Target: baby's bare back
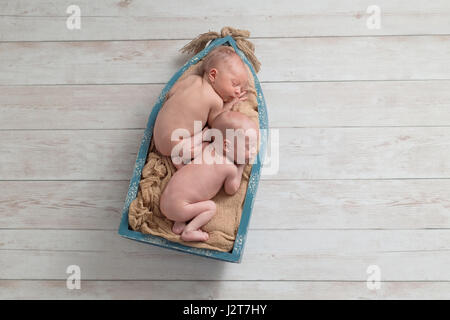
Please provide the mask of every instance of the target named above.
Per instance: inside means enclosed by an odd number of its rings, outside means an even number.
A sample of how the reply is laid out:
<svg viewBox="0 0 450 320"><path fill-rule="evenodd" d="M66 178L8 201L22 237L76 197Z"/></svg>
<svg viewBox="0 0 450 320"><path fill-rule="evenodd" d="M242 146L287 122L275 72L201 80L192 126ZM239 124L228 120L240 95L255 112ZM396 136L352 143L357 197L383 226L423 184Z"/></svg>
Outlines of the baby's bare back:
<svg viewBox="0 0 450 320"><path fill-rule="evenodd" d="M176 202L181 201L185 203L193 203L211 199L219 192L223 185L225 180L231 173L235 171L235 165L224 160L216 160L217 163L213 163L213 161L210 157L206 158L208 153L208 148L205 148L201 156L203 160L201 164L196 164L195 160L181 168L173 175L164 191L165 195L171 198L171 201Z"/></svg>
<svg viewBox="0 0 450 320"><path fill-rule="evenodd" d="M203 80L200 75L191 75L177 82L169 92L168 98L159 112L155 123L154 134L155 147L164 155L170 155L174 144L171 140L172 133L177 129L186 129L192 136L203 128L207 121L210 110L217 105L217 96L210 84ZM194 128L194 121L201 121L201 128Z"/></svg>

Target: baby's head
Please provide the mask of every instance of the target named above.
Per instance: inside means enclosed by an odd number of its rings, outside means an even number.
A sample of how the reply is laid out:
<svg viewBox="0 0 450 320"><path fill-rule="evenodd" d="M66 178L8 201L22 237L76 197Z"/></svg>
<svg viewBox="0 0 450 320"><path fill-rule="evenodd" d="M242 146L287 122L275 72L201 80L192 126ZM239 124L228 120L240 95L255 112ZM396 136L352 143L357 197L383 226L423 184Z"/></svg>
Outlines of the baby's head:
<svg viewBox="0 0 450 320"><path fill-rule="evenodd" d="M204 59L202 71L204 76L208 79L214 89L224 102L228 102L240 96L242 92L247 91L248 81L248 72L244 63L236 52L230 46L220 46L213 49Z"/></svg>
<svg viewBox="0 0 450 320"><path fill-rule="evenodd" d="M213 129L217 129L221 132L223 139L223 154L230 160L238 164L252 163L257 153L258 145L259 132L257 124L247 116L240 112L232 111L226 111L217 116L211 126Z"/></svg>

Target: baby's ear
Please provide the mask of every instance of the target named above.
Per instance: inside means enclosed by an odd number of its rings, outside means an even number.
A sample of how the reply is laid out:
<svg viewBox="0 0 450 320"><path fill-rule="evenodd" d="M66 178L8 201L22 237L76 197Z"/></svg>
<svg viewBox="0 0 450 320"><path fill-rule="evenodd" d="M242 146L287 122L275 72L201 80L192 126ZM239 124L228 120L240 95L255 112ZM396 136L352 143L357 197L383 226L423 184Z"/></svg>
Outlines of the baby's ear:
<svg viewBox="0 0 450 320"><path fill-rule="evenodd" d="M215 79L217 75L217 69L213 68L211 68L208 73L209 80L212 82L214 82Z"/></svg>

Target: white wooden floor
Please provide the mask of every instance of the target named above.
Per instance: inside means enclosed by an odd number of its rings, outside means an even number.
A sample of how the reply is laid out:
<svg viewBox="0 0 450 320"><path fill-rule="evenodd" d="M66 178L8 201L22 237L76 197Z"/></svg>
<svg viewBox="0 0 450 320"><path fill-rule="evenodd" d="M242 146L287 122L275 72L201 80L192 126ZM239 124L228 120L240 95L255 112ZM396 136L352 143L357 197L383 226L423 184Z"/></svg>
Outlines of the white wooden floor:
<svg viewBox="0 0 450 320"><path fill-rule="evenodd" d="M251 1L41 0L0 0L0 298L121 299L343 299L450 298L450 4L449 0L303 1ZM242 264L232 264L175 252L121 238L117 233L128 185L147 118L162 87L188 57L177 51L198 34L229 25L250 30L262 68L259 75L268 107L270 126L280 131L280 170L276 175L264 176L260 183ZM78 265L81 269L81 290L66 289L67 266ZM66 25L68 5L78 5L81 10L81 30L69 30ZM381 11L381 29L369 29L366 23L373 15L368 7L375 4ZM381 287L376 289L366 283L374 274L366 273L371 264L380 267Z"/></svg>

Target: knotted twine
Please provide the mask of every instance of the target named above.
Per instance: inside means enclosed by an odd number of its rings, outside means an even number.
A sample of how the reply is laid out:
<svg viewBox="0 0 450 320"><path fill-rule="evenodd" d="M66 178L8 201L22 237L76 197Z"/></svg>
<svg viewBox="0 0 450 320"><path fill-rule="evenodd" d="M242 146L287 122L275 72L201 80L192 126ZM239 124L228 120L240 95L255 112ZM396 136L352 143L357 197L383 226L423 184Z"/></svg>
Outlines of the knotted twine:
<svg viewBox="0 0 450 320"><path fill-rule="evenodd" d="M254 53L255 49L254 44L246 39L250 36L250 32L246 30L231 28L233 27L223 27L220 34L216 32L212 31L205 33L201 34L179 50L184 53L191 53L194 55L198 53L206 47L209 42L218 38L225 37L229 35L235 40L237 46L246 56L253 66L256 72L259 72L261 64L256 57Z"/></svg>

